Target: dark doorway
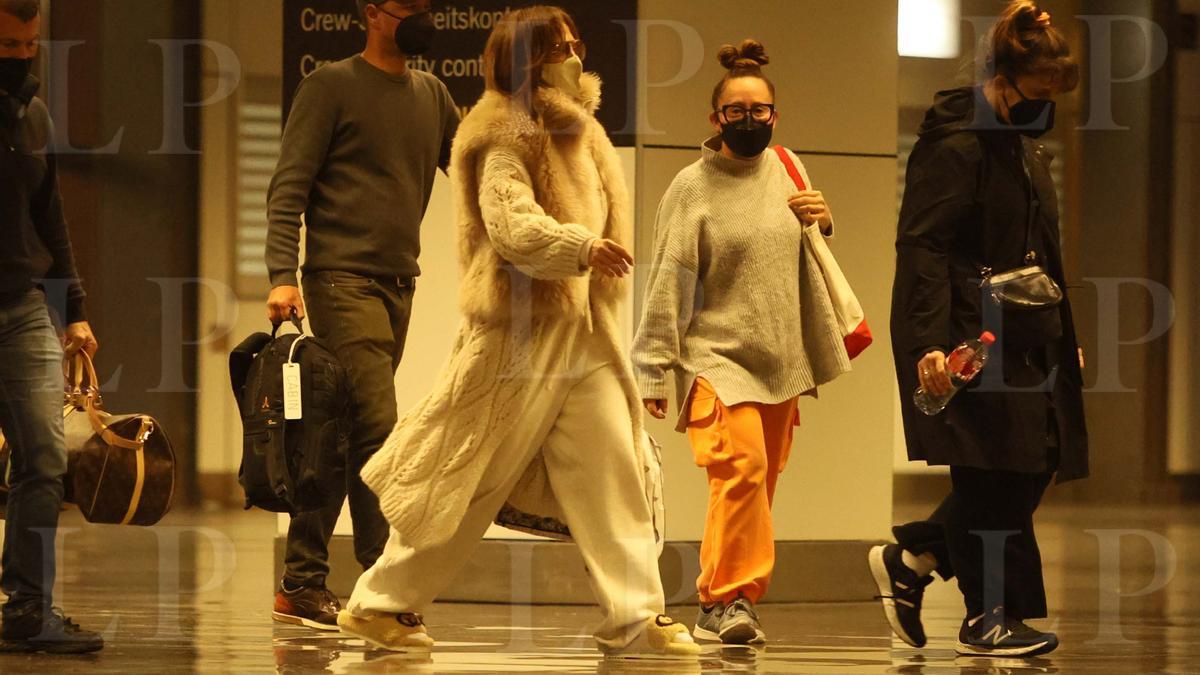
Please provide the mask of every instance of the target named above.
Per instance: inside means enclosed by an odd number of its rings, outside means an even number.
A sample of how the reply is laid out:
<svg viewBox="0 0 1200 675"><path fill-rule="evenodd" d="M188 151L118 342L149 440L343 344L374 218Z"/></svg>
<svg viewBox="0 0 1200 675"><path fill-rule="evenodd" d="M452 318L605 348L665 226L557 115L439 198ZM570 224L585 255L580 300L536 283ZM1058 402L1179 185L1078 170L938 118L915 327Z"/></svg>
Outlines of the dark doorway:
<svg viewBox="0 0 1200 675"><path fill-rule="evenodd" d="M201 48L180 41L198 40L202 32L200 1L99 0L91 2L53 3L44 37L50 39L42 55L48 77L42 92L55 118L63 194L80 269L89 298L89 318L102 346L96 361L108 411L145 412L158 418L175 445L178 463L177 506L195 502L196 347L187 343L195 341L198 263L199 117L196 109L172 104L178 101L194 102L200 99Z"/></svg>

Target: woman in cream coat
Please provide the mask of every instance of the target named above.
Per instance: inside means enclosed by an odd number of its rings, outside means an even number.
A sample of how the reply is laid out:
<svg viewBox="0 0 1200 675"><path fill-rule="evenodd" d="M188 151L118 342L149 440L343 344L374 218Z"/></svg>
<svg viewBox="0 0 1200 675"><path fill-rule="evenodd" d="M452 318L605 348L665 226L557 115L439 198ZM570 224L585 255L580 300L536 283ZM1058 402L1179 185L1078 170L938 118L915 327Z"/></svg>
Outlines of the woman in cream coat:
<svg viewBox="0 0 1200 675"><path fill-rule="evenodd" d="M362 472L393 528L383 556L360 580L339 622L344 632L394 650L422 649L433 645L419 615L453 579L491 522L571 538L580 545L604 619L594 635L602 651L612 656L694 656L699 650L684 627L663 616L664 598L657 565L659 542L652 501L659 475L656 453L643 429L639 395L619 340L617 312L633 260L625 248L631 237L626 189L617 154L593 114L599 103L599 80L581 69L585 50L571 17L556 8L534 7L511 12L496 28L485 50L486 93L462 124L455 142L451 172L458 203L463 323L455 347L431 394L400 420L389 440ZM514 55L531 54L530 68L513 68Z"/></svg>

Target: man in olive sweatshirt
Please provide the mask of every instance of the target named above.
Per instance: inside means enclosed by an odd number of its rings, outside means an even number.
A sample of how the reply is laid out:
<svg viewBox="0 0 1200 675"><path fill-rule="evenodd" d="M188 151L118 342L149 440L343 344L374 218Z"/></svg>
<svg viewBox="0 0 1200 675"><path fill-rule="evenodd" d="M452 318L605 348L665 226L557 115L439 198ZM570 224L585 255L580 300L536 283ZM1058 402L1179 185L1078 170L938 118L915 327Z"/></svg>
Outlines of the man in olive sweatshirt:
<svg viewBox="0 0 1200 675"><path fill-rule="evenodd" d="M339 356L352 381L354 417L345 481L353 524L356 559L367 570L379 556L390 532L375 497L358 476L363 465L379 449L397 421L394 375L403 353L419 266L420 229L438 168L446 169L459 115L447 89L435 76L408 67L406 58L426 52L434 33L428 0L359 0L359 10L369 38L363 54L318 69L299 85L285 129L280 160L269 192L269 229L266 256L272 286L267 313L274 324L305 315L306 302L313 333ZM324 587L329 570L328 545L341 510L341 501L324 510L296 515L289 528L284 577L275 598L274 619L324 630L337 630L338 599ZM302 296L297 280L301 217L307 231Z"/></svg>
<svg viewBox="0 0 1200 675"><path fill-rule="evenodd" d="M67 466L67 454L62 415L64 343L68 356L83 350L93 355L99 346L84 315L84 293L79 282L57 182L51 123L45 104L34 96L40 84L30 71L39 45L41 19L38 0L0 0L0 431L9 446L7 481L8 490L0 587L6 596L0 633L0 652L85 653L103 648L102 636L82 629L53 607L51 597L55 574L54 544ZM62 339L52 322L49 310L53 305L66 327Z"/></svg>

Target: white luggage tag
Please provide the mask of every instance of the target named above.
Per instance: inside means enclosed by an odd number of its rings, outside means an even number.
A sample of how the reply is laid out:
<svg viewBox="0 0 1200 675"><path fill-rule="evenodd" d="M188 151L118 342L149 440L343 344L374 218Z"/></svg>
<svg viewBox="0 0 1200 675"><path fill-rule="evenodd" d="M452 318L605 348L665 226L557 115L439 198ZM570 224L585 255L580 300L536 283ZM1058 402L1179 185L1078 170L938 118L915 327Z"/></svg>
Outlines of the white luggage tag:
<svg viewBox="0 0 1200 675"><path fill-rule="evenodd" d="M292 343L289 353L288 362L282 366L282 378L284 402L284 412L285 420L302 420L301 368L300 364L293 362L296 348L306 336L301 335Z"/></svg>

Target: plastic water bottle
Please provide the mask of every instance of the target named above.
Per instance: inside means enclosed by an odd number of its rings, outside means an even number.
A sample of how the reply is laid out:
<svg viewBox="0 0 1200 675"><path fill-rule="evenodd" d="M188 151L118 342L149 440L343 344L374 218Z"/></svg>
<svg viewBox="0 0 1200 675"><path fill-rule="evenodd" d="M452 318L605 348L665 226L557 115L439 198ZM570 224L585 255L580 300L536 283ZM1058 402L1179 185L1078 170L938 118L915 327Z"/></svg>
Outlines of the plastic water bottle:
<svg viewBox="0 0 1200 675"><path fill-rule="evenodd" d="M958 347L947 357L946 368L953 386L947 394L940 396L925 391L922 387L918 387L914 395L914 402L918 409L927 415L932 416L940 414L946 407L955 394L975 378L989 360L989 349L997 340L991 332L984 332L979 339L969 340Z"/></svg>

